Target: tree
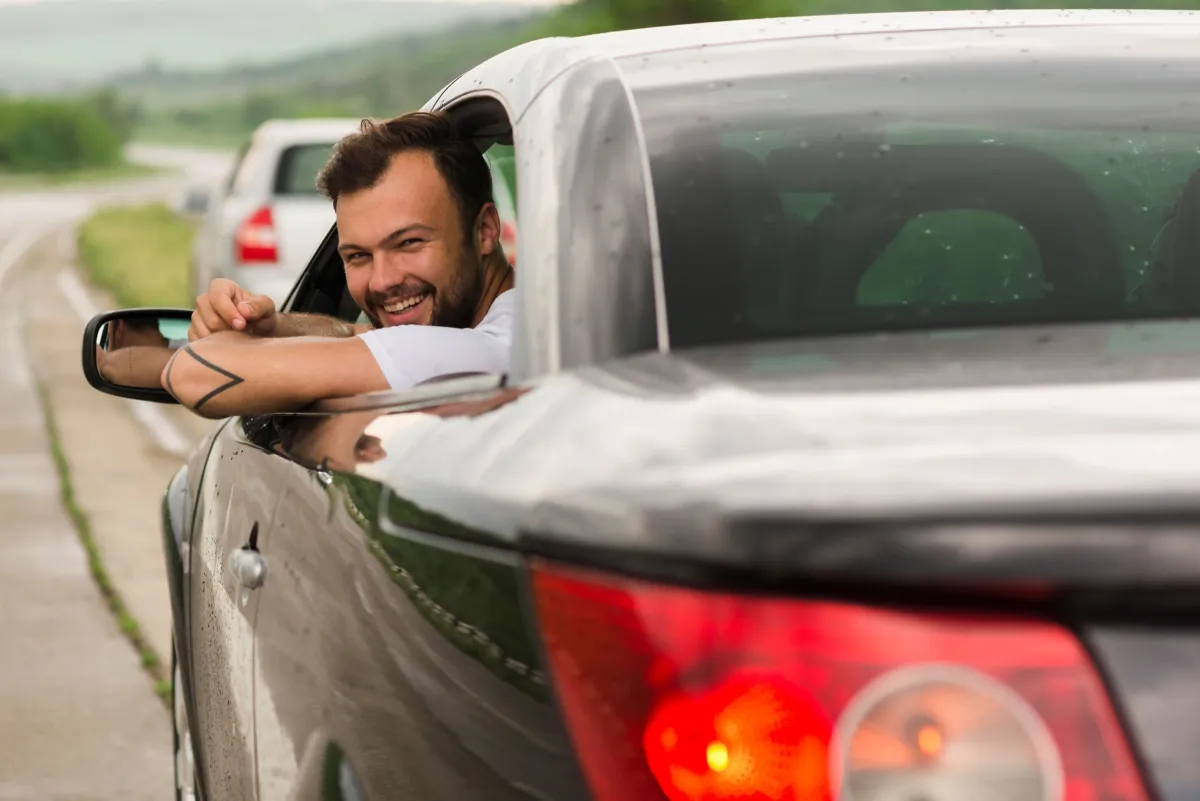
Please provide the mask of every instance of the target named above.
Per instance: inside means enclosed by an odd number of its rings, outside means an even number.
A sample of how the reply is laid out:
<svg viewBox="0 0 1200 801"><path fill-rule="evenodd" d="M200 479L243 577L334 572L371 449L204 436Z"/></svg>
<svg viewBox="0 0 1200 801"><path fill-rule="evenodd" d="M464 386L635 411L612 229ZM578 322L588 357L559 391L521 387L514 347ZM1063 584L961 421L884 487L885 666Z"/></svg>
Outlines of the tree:
<svg viewBox="0 0 1200 801"><path fill-rule="evenodd" d="M609 28L622 29L764 17L794 15L799 5L793 0L657 0L650 2L643 0L579 0L578 5L592 20Z"/></svg>

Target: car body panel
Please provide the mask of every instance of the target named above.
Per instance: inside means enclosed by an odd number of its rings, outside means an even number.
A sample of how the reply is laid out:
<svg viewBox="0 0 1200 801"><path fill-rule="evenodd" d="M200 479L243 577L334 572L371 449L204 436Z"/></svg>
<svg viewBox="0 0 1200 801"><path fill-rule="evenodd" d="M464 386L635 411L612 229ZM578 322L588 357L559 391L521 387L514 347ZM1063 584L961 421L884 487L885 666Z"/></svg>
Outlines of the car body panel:
<svg viewBox="0 0 1200 801"><path fill-rule="evenodd" d="M1138 537L1186 537L1187 528L1152 525L1055 527L1087 513L1138 515L1193 506L1192 490L1200 481L1200 465L1180 456L1200 441L1200 381L1099 381L1064 357L1051 380L1033 383L1039 358L1018 350L1025 334L980 332L972 347L986 351L991 336L1016 346L1003 357L989 359L929 361L943 384L907 390L854 390L854 371L822 373L812 366L813 345L797 343L789 371L779 347L730 349L711 363L730 362L734 373L756 362L770 371L751 380L731 381L684 358L652 355L548 378L484 414L449 425L434 415L381 415L364 429L388 456L368 470L388 487L402 488L423 507L487 535L495 546L520 549L566 548L577 554L597 549L744 568L903 579L1022 577L1112 583L1128 572L1147 582L1200 574L1192 562L1146 552L1134 561L1113 560L1106 571L1064 555L1140 548ZM911 342L876 347L881 362L920 348ZM972 553L964 544L988 532L993 523L990 548ZM307 445L314 460L339 457L332 445ZM899 520L930 521L926 535L897 527ZM1005 382L1004 372L1026 363L1026 381ZM1153 357L1125 363L1130 375L1143 372ZM1012 535L1024 520L1036 525L1028 539ZM854 542L879 542L878 551L849 546ZM915 358L907 380L920 384ZM1096 338L1091 328L1066 340ZM461 468L470 453L476 457L469 473Z"/></svg>

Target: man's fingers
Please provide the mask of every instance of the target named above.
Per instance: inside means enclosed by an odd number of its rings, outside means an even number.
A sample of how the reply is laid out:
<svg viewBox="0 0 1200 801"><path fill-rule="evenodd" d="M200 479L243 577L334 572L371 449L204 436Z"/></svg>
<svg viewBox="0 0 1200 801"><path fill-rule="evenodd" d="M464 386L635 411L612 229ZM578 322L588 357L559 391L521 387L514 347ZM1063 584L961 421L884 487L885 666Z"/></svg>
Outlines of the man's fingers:
<svg viewBox="0 0 1200 801"><path fill-rule="evenodd" d="M275 307L273 301L265 295L257 295L244 298L238 303L237 308L240 313L245 316L245 320L260 320L272 316L275 312Z"/></svg>
<svg viewBox="0 0 1200 801"><path fill-rule="evenodd" d="M247 319L232 297L219 295L210 297L210 302L213 313L219 323L223 323L225 327L235 330L241 330L245 328ZM210 329L217 330L210 322Z"/></svg>
<svg viewBox="0 0 1200 801"><path fill-rule="evenodd" d="M205 295L197 299L197 311L205 327L211 333L232 328L232 321L227 319L219 310L221 301L232 302L219 296ZM228 313L230 317L241 317L236 312Z"/></svg>
<svg viewBox="0 0 1200 801"><path fill-rule="evenodd" d="M188 332L188 340L192 341L209 336L212 332L206 325L199 309L193 312L191 319L191 325Z"/></svg>

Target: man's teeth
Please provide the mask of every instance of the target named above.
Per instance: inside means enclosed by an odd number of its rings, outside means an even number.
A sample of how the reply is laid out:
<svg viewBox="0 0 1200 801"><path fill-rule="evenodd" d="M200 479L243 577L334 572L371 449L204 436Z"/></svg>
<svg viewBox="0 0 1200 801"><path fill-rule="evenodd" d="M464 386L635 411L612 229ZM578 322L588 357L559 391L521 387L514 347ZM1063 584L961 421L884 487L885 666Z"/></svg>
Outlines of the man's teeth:
<svg viewBox="0 0 1200 801"><path fill-rule="evenodd" d="M411 297L402 301L391 304L385 304L383 307L385 311L391 314L397 314L415 306L424 300L428 295L424 294L419 296Z"/></svg>

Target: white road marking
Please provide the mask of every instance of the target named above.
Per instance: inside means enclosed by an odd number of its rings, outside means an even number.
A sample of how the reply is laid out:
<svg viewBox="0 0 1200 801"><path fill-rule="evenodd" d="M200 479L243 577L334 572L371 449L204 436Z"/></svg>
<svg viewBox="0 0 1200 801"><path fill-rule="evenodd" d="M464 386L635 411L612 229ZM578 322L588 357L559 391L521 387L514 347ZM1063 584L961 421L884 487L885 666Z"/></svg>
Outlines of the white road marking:
<svg viewBox="0 0 1200 801"><path fill-rule="evenodd" d="M5 336L0 344L0 348L4 353L3 361L8 370L7 379L19 388L28 389L33 385L32 374L22 342L19 318L12 315L5 327ZM49 230L49 226L32 228L10 240L0 251L0 286L2 286L9 272L43 237Z"/></svg>
<svg viewBox="0 0 1200 801"><path fill-rule="evenodd" d="M128 400L132 414L139 423L145 428L159 448L173 456L186 457L191 450L191 443L163 413L159 407L149 402ZM93 303L75 270L71 268L65 268L58 274L57 285L70 306L85 325L91 318L100 313Z"/></svg>
<svg viewBox="0 0 1200 801"><path fill-rule="evenodd" d="M36 227L25 231L23 235L19 235L10 240L0 251L0 284L2 284L9 270L19 262L26 254L40 239L48 231L48 227Z"/></svg>

